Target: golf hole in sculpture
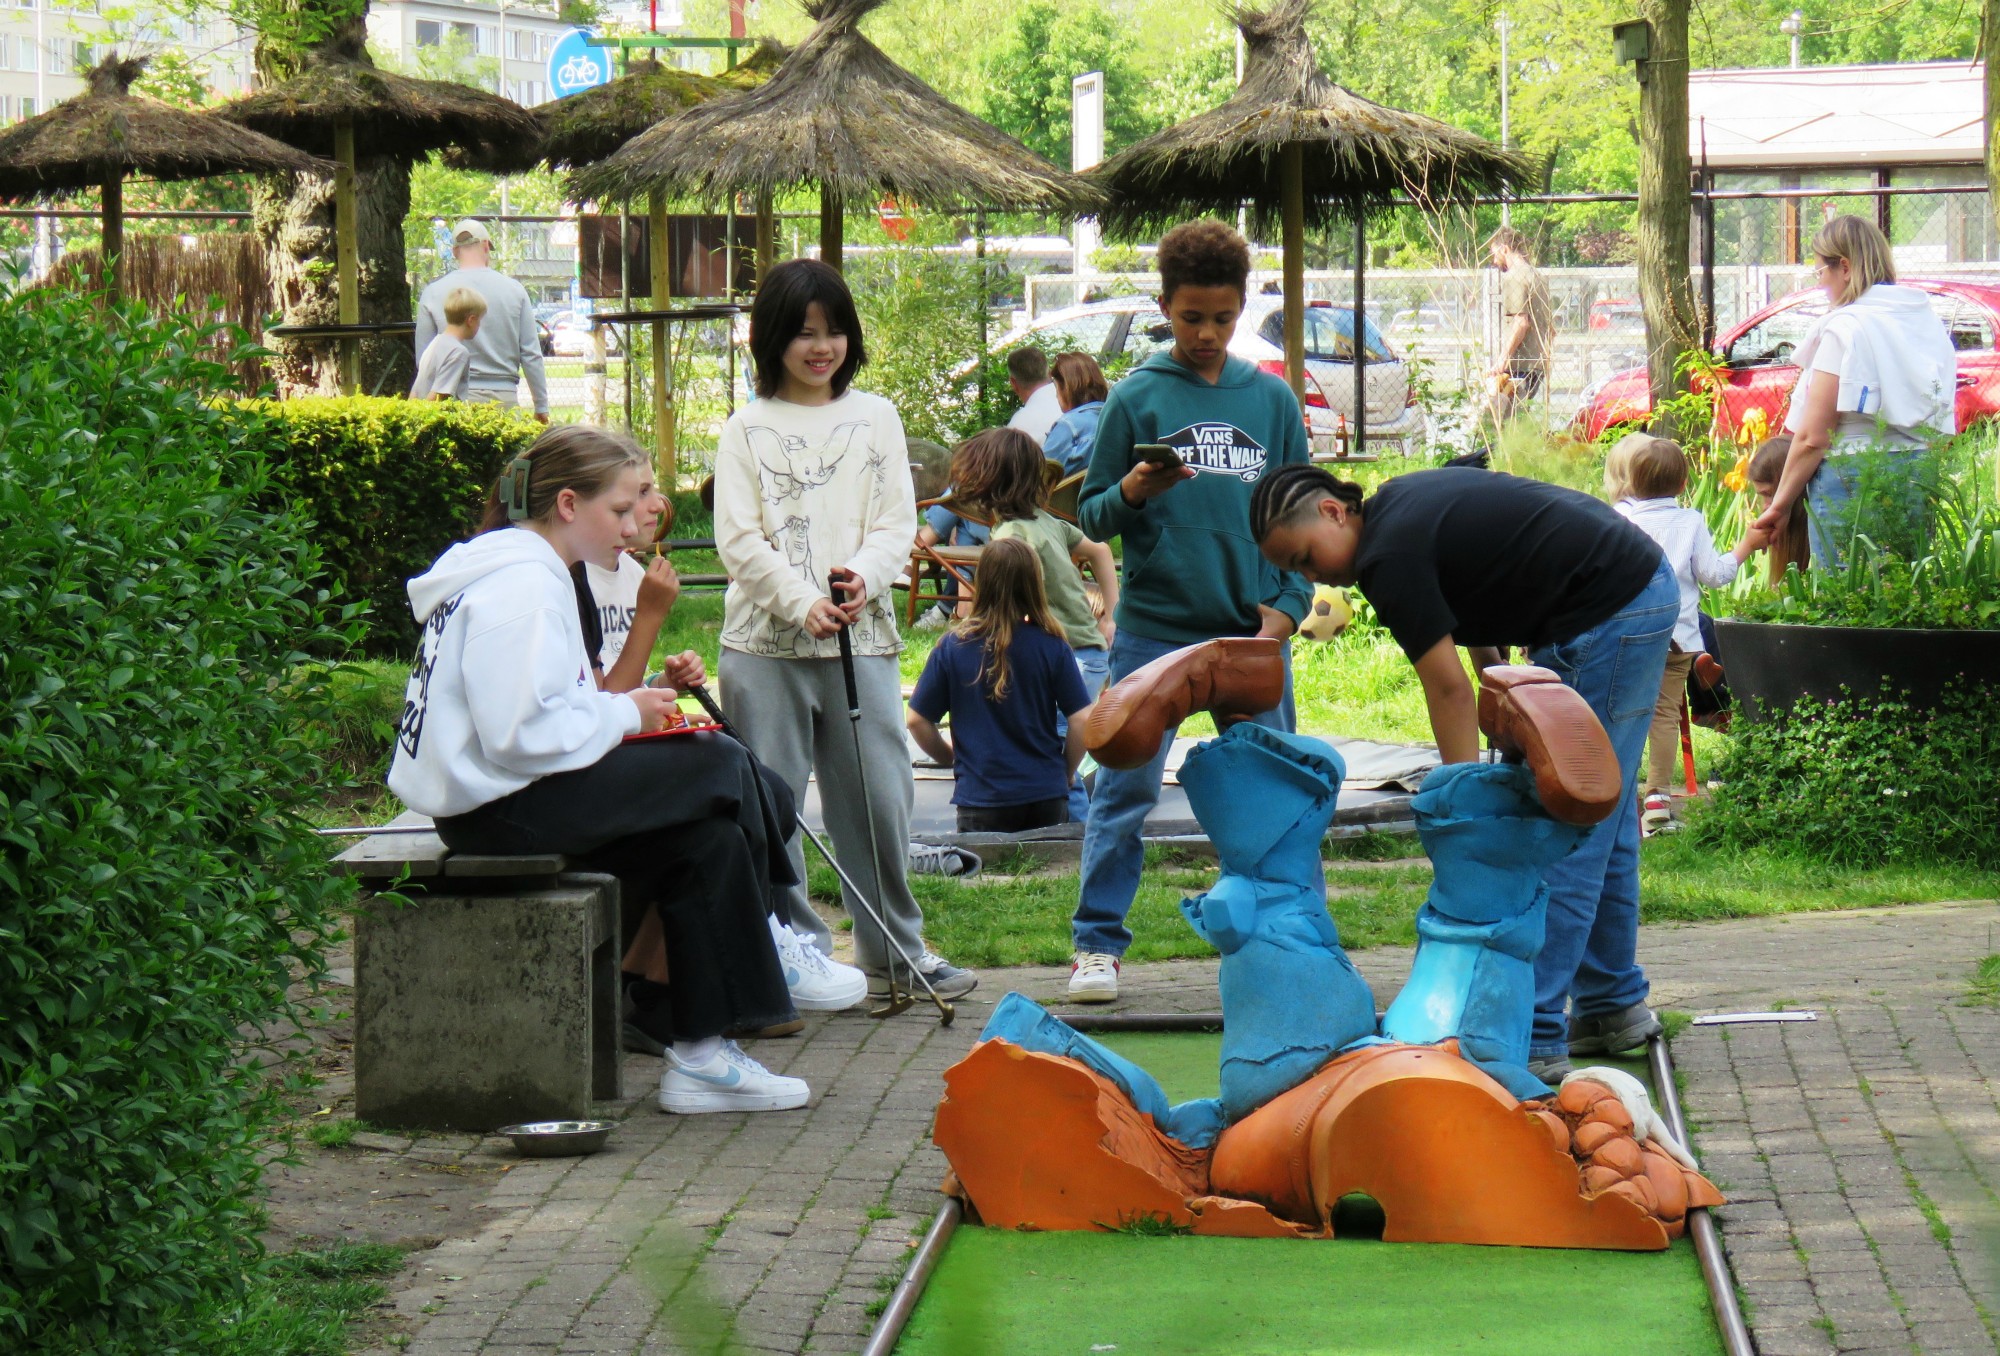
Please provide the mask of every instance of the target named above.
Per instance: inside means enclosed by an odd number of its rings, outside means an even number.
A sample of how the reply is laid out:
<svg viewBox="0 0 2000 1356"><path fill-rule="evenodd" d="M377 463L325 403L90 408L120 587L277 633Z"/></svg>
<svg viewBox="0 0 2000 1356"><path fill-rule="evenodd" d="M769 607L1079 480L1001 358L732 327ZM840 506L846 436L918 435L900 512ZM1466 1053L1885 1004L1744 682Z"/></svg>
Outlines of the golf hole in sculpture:
<svg viewBox="0 0 2000 1356"><path fill-rule="evenodd" d="M1618 1069L1580 1070L1552 1091L1526 1069L1536 955L1548 896L1540 875L1620 803L1616 758L1588 705L1545 670L1511 667L1482 674L1481 727L1520 762L1452 764L1432 772L1412 806L1435 871L1410 978L1377 1025L1374 995L1343 952L1327 908L1318 846L1334 813L1344 764L1325 742L1241 722L1189 752L1179 779L1222 864L1215 888L1181 905L1190 925L1221 952L1219 983L1224 1022L1219 1097L1172 1105L1152 1076L1016 993L1002 1000L970 1055L948 1071L934 1136L954 1169L949 1184L989 1226L1103 1230L1150 1217L1212 1235L1330 1237L1339 1199L1363 1192L1382 1206L1386 1240L1645 1250L1662 1248L1683 1230L1686 1209L1722 1201L1658 1118L1642 1085ZM1085 725L1094 756L1112 767L1145 761L1187 713L1211 709L1221 723L1276 706L1284 678L1276 641L1224 640L1186 648L1143 668L1107 692Z"/></svg>

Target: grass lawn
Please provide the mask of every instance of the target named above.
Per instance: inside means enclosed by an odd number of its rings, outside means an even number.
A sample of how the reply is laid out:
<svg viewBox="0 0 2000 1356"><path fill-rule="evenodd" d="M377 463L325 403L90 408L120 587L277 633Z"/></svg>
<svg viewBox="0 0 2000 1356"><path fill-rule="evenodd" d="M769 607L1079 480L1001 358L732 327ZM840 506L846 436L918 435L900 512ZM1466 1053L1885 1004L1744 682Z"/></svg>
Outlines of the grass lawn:
<svg viewBox="0 0 2000 1356"><path fill-rule="evenodd" d="M1842 870L1787 855L1701 851L1682 837L1655 838L1641 850L1642 914L1647 921L1685 921L1994 896L1991 874L1953 865ZM1061 963L1069 957L1068 923L1078 891L1075 871L1012 870L1007 861L994 861L984 877L969 883L920 876L911 882L927 914L929 942L957 963L982 967ZM1356 630L1324 645L1296 644L1293 670L1302 728L1392 742L1429 742L1420 689L1407 662L1382 632ZM1329 845L1328 900L1345 946L1414 943L1414 916L1427 891L1431 871L1414 839L1377 839ZM337 679L344 695L342 719L333 734L334 781L349 780L350 791L329 790L328 823L384 820L399 809L378 783L408 669L402 662L368 661L347 666ZM1178 899L1213 884L1213 863L1154 851L1131 917L1136 961L1209 955L1179 914ZM656 657L693 648L715 670L722 610L720 590L684 593L656 647ZM906 680L913 683L936 637L919 631L908 635L901 665ZM839 898L834 874L810 854L813 894L827 904ZM1727 737L1697 728L1695 751L1704 776ZM1204 716L1186 727L1191 735L1211 730Z"/></svg>

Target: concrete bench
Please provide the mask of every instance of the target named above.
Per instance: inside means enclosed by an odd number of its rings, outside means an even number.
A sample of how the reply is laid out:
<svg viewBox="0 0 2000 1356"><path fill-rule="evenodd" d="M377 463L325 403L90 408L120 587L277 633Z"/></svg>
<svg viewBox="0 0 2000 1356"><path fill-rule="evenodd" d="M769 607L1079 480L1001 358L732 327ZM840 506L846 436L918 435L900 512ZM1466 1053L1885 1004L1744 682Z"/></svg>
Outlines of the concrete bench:
<svg viewBox="0 0 2000 1356"><path fill-rule="evenodd" d="M355 929L356 1117L385 1127L485 1131L520 1121L586 1118L593 1102L619 1098L619 891L614 876L568 872L559 855L491 856L452 853L434 833L403 832L369 836L332 860L333 871L359 877L373 893L359 904ZM390 828L427 828L429 819L405 813Z"/></svg>

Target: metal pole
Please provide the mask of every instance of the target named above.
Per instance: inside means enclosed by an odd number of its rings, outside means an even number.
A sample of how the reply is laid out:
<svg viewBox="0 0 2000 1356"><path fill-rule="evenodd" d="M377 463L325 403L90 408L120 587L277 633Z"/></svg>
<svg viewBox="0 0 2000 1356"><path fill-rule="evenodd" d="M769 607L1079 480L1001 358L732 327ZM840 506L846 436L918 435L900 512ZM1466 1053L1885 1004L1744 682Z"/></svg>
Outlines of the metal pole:
<svg viewBox="0 0 2000 1356"><path fill-rule="evenodd" d="M1499 54L1500 139L1503 149L1510 146L1509 46L1508 41L1510 25L1503 9L1497 23L1500 47ZM1511 212L1509 203L1503 201L1501 207L1502 225L1511 224Z"/></svg>
<svg viewBox="0 0 2000 1356"><path fill-rule="evenodd" d="M1284 356L1286 381L1302 404L1304 397L1304 296L1304 224L1303 145L1295 141L1283 146L1280 152L1282 211L1283 320Z"/></svg>
<svg viewBox="0 0 2000 1356"><path fill-rule="evenodd" d="M677 484L675 425L667 324L661 320L652 321L651 332L656 483L663 493L671 494ZM669 250L667 244L667 215L664 195L656 190L649 197L648 254L653 310L664 311L671 307Z"/></svg>
<svg viewBox="0 0 2000 1356"><path fill-rule="evenodd" d="M1354 244L1355 248L1352 351L1354 371L1354 393L1353 434L1350 449L1355 455L1366 452L1365 436L1367 420L1366 401L1365 285L1366 249L1365 214L1357 202L1354 215Z"/></svg>
<svg viewBox="0 0 2000 1356"><path fill-rule="evenodd" d="M337 315L340 325L358 325L360 321L357 216L355 187L356 159L354 131L351 120L342 118L334 129L334 146L337 169L335 185ZM339 382L343 395L356 395L359 390L358 336L350 332L339 338Z"/></svg>
<svg viewBox="0 0 2000 1356"><path fill-rule="evenodd" d="M1715 1223L1708 1208L1694 1208L1687 1211L1687 1229L1694 1245L1727 1356L1755 1356L1756 1349L1736 1297L1735 1286ZM1648 1042L1649 1067L1664 1121L1682 1145L1692 1151L1693 1141L1684 1118L1674 1078L1674 1071L1667 1042L1657 1035Z"/></svg>
<svg viewBox="0 0 2000 1356"><path fill-rule="evenodd" d="M37 0L34 25L35 59L35 110L38 115L48 111L45 77L48 59L45 41L45 16L50 0ZM38 248L42 256L39 262L38 273L45 275L54 263L54 234L51 218L37 215L36 224Z"/></svg>
<svg viewBox="0 0 2000 1356"><path fill-rule="evenodd" d="M1712 351L1716 333L1715 283L1716 243L1713 190L1713 176L1708 167L1704 116L1700 121L1701 168L1700 177L1702 192L1701 223L1701 242L1703 273L1703 304L1702 341L1704 349Z"/></svg>

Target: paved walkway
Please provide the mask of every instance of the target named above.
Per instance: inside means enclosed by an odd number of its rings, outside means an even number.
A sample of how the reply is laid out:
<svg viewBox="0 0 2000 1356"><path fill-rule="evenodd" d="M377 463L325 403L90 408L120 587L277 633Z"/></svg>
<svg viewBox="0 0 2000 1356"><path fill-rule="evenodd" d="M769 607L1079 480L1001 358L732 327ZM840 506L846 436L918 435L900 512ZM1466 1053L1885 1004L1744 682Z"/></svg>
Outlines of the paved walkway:
<svg viewBox="0 0 2000 1356"><path fill-rule="evenodd" d="M2000 1304L2000 1114L1991 1075L2000 1071L2000 1010L1960 1005L1975 961L2000 949L2000 905L1978 903L1648 929L1641 942L1659 1005L1701 1012L1812 1006L1822 1019L1807 1025L1690 1029L1674 1046L1706 1163L1734 1198L1721 1217L1764 1356L1842 1352L1993 1352ZM801 1113L677 1118L656 1113L648 1094L658 1061L629 1059L627 1117L607 1151L589 1159L520 1161L493 1190L489 1227L426 1253L393 1303L406 1322L410 1356L609 1356L714 1350L725 1332L745 1352L857 1352L872 1322L867 1308L887 1291L934 1208L945 1162L926 1137L943 1070L968 1049L995 1000L1011 986L1045 1001L1058 997L1064 974L1033 968L992 974L947 1030L919 1009L881 1024L854 1012L813 1019L800 1038L759 1043L759 1058L812 1082L816 1100ZM1124 1008L1149 1012L1214 1008L1213 962L1173 962L1128 970ZM1384 1001L1407 975L1408 949L1378 948L1354 957ZM489 1142L381 1142L378 1147L445 1158L503 1153Z"/></svg>

